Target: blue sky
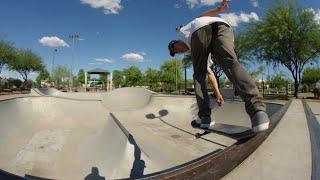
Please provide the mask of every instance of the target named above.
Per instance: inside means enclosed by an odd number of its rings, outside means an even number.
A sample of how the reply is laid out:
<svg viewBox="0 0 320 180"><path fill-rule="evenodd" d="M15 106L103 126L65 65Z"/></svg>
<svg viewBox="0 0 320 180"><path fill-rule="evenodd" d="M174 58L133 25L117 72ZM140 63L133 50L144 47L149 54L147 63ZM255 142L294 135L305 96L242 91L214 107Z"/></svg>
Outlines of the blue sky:
<svg viewBox="0 0 320 180"><path fill-rule="evenodd" d="M101 67L113 72L114 69L123 69L133 65L137 66L144 72L148 67L157 68L166 60L171 58L168 53L167 46L169 40L179 38L175 31L175 27L181 24L185 24L201 14L204 11L218 5L222 1L216 0L50 0L2 0L0 8L1 19L0 38L15 43L16 47L23 48L29 48L40 55L47 67L51 68L51 63L53 51L53 46L57 46L58 51L55 58L55 65L68 65L71 61L71 41L68 35L75 34L80 35L80 39L75 42L75 65L74 72L76 72L81 68L88 70L98 67ZM236 31L242 28L248 19L263 19L264 9L269 6L270 1L254 0L233 0L228 11L224 12L223 17L226 17L233 25ZM320 4L318 0L297 1L308 7L312 7L320 20ZM4 71L6 76L14 76L18 77L17 73ZM189 79L193 71L189 71ZM33 79L37 74L32 74Z"/></svg>

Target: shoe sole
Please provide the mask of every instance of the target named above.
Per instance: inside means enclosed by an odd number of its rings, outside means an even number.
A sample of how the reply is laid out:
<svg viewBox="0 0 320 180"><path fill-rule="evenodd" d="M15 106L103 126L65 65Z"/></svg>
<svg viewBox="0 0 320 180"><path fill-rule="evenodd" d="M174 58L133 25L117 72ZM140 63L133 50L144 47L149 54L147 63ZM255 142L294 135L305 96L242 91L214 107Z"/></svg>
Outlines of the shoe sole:
<svg viewBox="0 0 320 180"><path fill-rule="evenodd" d="M209 128L210 126L210 124L200 124L200 128Z"/></svg>
<svg viewBox="0 0 320 180"><path fill-rule="evenodd" d="M199 123L199 122L197 119L196 121L192 121L192 124L190 124L194 127L204 128L208 128L214 125L215 125L215 121L211 121L211 123L209 124L203 124Z"/></svg>
<svg viewBox="0 0 320 180"><path fill-rule="evenodd" d="M203 128L210 128L210 127L215 125L215 122L213 121L209 124L200 124L200 127Z"/></svg>
<svg viewBox="0 0 320 180"><path fill-rule="evenodd" d="M264 131L268 129L269 127L269 122L261 124L258 126L256 126L252 128L253 132L256 133Z"/></svg>

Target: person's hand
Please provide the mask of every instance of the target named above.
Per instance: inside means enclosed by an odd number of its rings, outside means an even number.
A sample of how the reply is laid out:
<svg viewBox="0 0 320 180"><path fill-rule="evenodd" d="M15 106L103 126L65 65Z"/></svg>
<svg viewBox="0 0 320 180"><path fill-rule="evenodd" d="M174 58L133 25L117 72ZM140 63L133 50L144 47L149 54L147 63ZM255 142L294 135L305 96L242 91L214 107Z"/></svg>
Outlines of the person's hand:
<svg viewBox="0 0 320 180"><path fill-rule="evenodd" d="M224 100L222 96L220 95L219 94L216 98L216 101L219 106L222 106L224 104Z"/></svg>
<svg viewBox="0 0 320 180"><path fill-rule="evenodd" d="M219 8L220 11L224 11L228 9L229 8L228 1L227 0L223 0L220 5Z"/></svg>

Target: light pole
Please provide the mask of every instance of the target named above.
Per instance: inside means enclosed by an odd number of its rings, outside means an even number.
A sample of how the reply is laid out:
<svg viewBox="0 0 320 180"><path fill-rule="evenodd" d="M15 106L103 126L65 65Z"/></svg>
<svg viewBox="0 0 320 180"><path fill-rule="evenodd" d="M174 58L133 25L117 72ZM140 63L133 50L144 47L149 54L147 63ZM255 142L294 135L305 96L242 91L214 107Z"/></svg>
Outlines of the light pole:
<svg viewBox="0 0 320 180"><path fill-rule="evenodd" d="M51 76L52 80L50 81L53 81L53 74L55 63L54 64L55 58L55 56L58 50L55 48L54 47L53 52L52 63Z"/></svg>
<svg viewBox="0 0 320 180"><path fill-rule="evenodd" d="M176 66L175 70L176 68L176 92L178 90L178 86L177 75L177 61L179 60L175 60L176 62L175 64Z"/></svg>
<svg viewBox="0 0 320 180"><path fill-rule="evenodd" d="M263 72L262 75L262 97L264 97L264 83Z"/></svg>
<svg viewBox="0 0 320 180"><path fill-rule="evenodd" d="M79 35L73 34L74 35L70 35L69 38L72 39L72 56L70 68L70 73L69 86L71 92L73 89L73 74L74 58L74 50L75 40L77 40L81 37Z"/></svg>

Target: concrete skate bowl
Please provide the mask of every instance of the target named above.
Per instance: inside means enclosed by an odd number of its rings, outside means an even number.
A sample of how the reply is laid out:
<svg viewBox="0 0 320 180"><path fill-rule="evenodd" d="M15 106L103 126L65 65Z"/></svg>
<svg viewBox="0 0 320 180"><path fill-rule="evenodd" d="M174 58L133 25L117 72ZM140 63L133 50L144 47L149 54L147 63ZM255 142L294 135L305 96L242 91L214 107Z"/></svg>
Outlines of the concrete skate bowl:
<svg viewBox="0 0 320 180"><path fill-rule="evenodd" d="M60 91L54 88L41 88L37 90L39 92L45 95L52 96L57 96L61 95L59 96L63 95L63 92Z"/></svg>
<svg viewBox="0 0 320 180"><path fill-rule="evenodd" d="M85 179L104 177L108 179L131 178L171 178L185 179L218 178L230 171L255 149L267 136L271 131L257 136L242 144L238 144L235 140L216 134L212 133L200 139L195 139L194 134L200 131L190 127L190 123L197 111L194 98L190 97L161 95L138 88L124 88L109 93L101 94L99 100L93 100L73 99L62 97L45 96L16 98L0 101L0 141L1 145L0 152L0 179L6 178L33 178L38 177L54 179ZM217 121L247 127L251 126L243 106L243 102L227 101L223 108L218 108L214 105L213 116ZM280 120L288 105L283 106L275 104L268 104L268 112L272 120L272 128ZM244 151L241 156L239 154Z"/></svg>
<svg viewBox="0 0 320 180"><path fill-rule="evenodd" d="M74 93L66 92L62 92L54 88L42 88L38 89L34 87L31 91L31 94L36 95L45 96L58 97L62 97L67 99L86 100L99 100L103 101L104 106L109 109L136 109L142 107L146 105L150 102L152 94L156 94L154 92L147 90L143 88L122 88L111 91L106 93L104 92L92 92L88 93L80 92L72 92Z"/></svg>

